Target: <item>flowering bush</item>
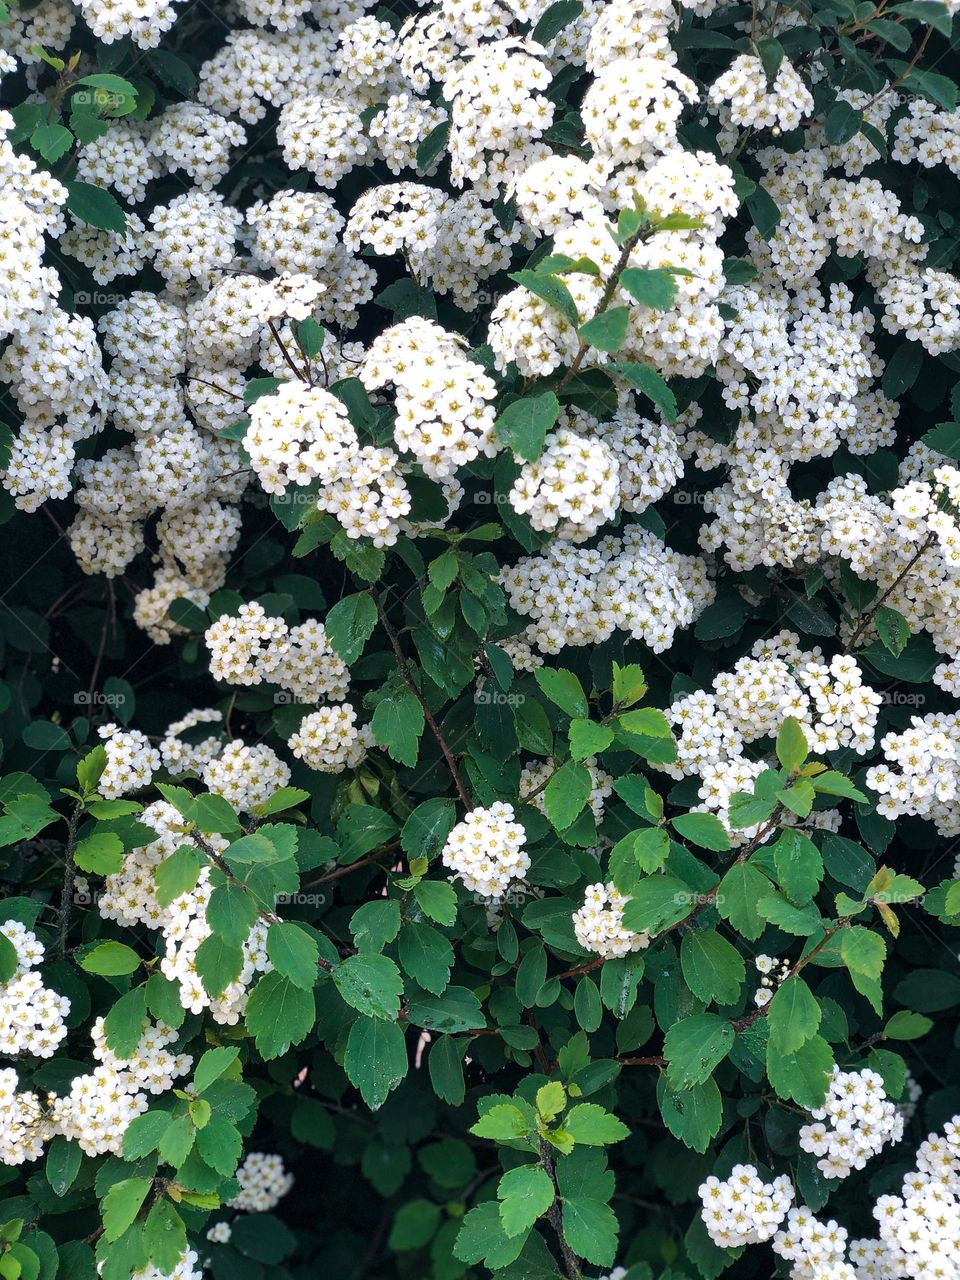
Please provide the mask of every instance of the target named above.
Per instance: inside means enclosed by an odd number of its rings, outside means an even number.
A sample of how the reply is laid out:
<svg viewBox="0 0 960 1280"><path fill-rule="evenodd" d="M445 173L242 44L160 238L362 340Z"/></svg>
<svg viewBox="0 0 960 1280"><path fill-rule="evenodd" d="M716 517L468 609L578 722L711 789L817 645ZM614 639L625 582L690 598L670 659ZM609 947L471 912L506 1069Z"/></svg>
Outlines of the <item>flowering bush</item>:
<svg viewBox="0 0 960 1280"><path fill-rule="evenodd" d="M0 706L0 1280L263 1280L278 1277L605 1280L956 1280L960 1275L960 960L960 709L960 197L960 64L953 43L954 0L383 0L181 0L0 0L0 520L4 521Z"/></svg>

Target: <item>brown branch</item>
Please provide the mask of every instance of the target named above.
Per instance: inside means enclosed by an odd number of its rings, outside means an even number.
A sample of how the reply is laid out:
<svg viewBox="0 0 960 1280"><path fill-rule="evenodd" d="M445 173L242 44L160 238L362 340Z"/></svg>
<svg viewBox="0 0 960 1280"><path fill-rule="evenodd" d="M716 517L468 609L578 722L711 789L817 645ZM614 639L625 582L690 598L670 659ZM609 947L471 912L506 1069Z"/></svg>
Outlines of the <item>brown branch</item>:
<svg viewBox="0 0 960 1280"><path fill-rule="evenodd" d="M472 802L462 780L453 753L420 690L413 679L396 634L386 618L386 613L372 586L368 590L376 606L379 618L393 650L402 679L421 705L425 721L438 744L446 762L460 799L467 810L471 810Z"/></svg>
<svg viewBox="0 0 960 1280"><path fill-rule="evenodd" d="M863 617L845 646L844 653L849 654L856 644L863 632L867 628L886 601L897 587L901 584L926 552L932 546L936 536L934 533L929 533L900 574L874 603Z"/></svg>
<svg viewBox="0 0 960 1280"><path fill-rule="evenodd" d="M579 1260L565 1239L563 1228L560 1194L553 1163L548 1144L542 1137L539 1144L541 1164L554 1186L554 1198L547 1212L547 1216L558 1239L566 1273L568 1280L582 1280L582 1272Z"/></svg>

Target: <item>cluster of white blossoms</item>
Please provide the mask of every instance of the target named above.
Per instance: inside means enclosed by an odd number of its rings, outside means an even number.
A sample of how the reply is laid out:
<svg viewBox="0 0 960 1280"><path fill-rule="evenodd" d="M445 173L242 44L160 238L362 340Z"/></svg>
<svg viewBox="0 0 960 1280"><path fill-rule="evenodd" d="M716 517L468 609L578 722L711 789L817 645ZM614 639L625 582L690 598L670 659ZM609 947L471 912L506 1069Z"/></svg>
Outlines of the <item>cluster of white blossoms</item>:
<svg viewBox="0 0 960 1280"><path fill-rule="evenodd" d="M232 1228L229 1222L223 1220L216 1223L207 1230L206 1235L206 1239L210 1242L216 1244L228 1244L232 1236Z"/></svg>
<svg viewBox="0 0 960 1280"><path fill-rule="evenodd" d="M619 539L607 535L593 548L579 549L559 540L549 543L540 554L524 557L499 576L514 610L533 619L524 636L543 653L555 654L568 645L581 646L601 643L619 629L644 642L658 654L670 648L678 629L691 625L716 595L704 560L672 551L652 532L638 525L628 525Z"/></svg>
<svg viewBox="0 0 960 1280"><path fill-rule="evenodd" d="M900 732L889 732L880 741L885 762L869 767L866 777L867 785L877 796L878 813L891 820L908 815L922 817L932 822L942 836L960 835L960 714L935 712L923 717L912 716L908 727Z"/></svg>
<svg viewBox="0 0 960 1280"><path fill-rule="evenodd" d="M193 1061L189 1055L171 1053L169 1048L178 1038L179 1032L161 1024L145 1023L139 1042L129 1058L117 1058L107 1046L102 1021L99 1017L92 1026L93 1055L100 1064L92 1072L73 1077L68 1094L50 1098L50 1115L54 1130L77 1143L87 1155L120 1154L125 1130L134 1118L148 1109L150 1095L160 1095L172 1089L175 1081L190 1071Z"/></svg>
<svg viewBox="0 0 960 1280"><path fill-rule="evenodd" d="M621 957L649 946L649 934L633 932L623 926L623 909L629 899L623 897L612 883L596 883L586 887L583 905L572 915L576 940L583 948L607 959Z"/></svg>
<svg viewBox="0 0 960 1280"><path fill-rule="evenodd" d="M789 59L783 58L774 76L769 76L759 57L751 54L741 54L710 87L708 98L711 108L721 111L723 120L740 129L770 129L776 132L788 132L794 129L814 110L813 96Z"/></svg>
<svg viewBox="0 0 960 1280"><path fill-rule="evenodd" d="M748 757L744 749L761 738L775 738L785 718L792 717L801 724L810 752L821 755L847 746L861 756L873 748L882 695L864 683L858 662L850 655L838 655L826 663L819 648L802 651L797 633L786 631L755 643L749 655L739 659L732 670L715 676L711 691L699 690L676 699L665 712L674 727L678 757L676 764L657 766L676 778L697 775L703 780L698 793L705 806L725 820L731 795L751 787L765 766L762 760ZM744 832L734 832L734 840L746 839Z"/></svg>
<svg viewBox="0 0 960 1280"><path fill-rule="evenodd" d="M348 701L333 706L323 707L306 715L288 741L288 746L294 755L316 771L327 773L338 773L357 766L374 744L371 727L358 724L355 709Z"/></svg>
<svg viewBox="0 0 960 1280"><path fill-rule="evenodd" d="M854 1280L853 1268L843 1261L849 1233L832 1219L822 1223L807 1206L802 1205L789 1210L785 1226L774 1235L772 1246L775 1253L794 1264L790 1272L790 1280Z"/></svg>
<svg viewBox="0 0 960 1280"><path fill-rule="evenodd" d="M794 1198L794 1190L789 1177L781 1176L765 1183L754 1164L737 1164L725 1180L710 1175L700 1187L698 1193L702 1203L702 1219L712 1241L721 1248L734 1248L771 1239L791 1208Z"/></svg>
<svg viewBox="0 0 960 1280"><path fill-rule="evenodd" d="M27 1054L42 1058L51 1058L68 1032L64 1021L71 1009L70 999L44 986L41 975L35 970L44 960L45 951L36 934L15 919L0 924L0 933L12 946L16 954L16 967L8 979L0 984L0 1054L11 1056Z"/></svg>
<svg viewBox="0 0 960 1280"><path fill-rule="evenodd" d="M517 822L512 804L497 801L487 808L479 807L472 810L451 831L442 850L442 864L472 892L489 899L500 899L515 882L522 881L531 864L524 847L526 838L523 826Z"/></svg>
<svg viewBox="0 0 960 1280"><path fill-rule="evenodd" d="M293 1175L286 1171L282 1156L257 1152L250 1152L236 1171L235 1176L240 1188L239 1192L229 1203L230 1208L255 1213L267 1213L274 1209L280 1201L292 1188L294 1181Z"/></svg>
<svg viewBox="0 0 960 1280"><path fill-rule="evenodd" d="M760 976L760 984L754 995L754 1003L759 1008L763 1008L770 1002L777 988L790 974L792 966L789 960L778 960L774 957L761 953L754 958L754 966Z"/></svg>
<svg viewBox="0 0 960 1280"><path fill-rule="evenodd" d="M99 727L98 733L103 742L107 762L98 782L98 790L102 796L112 799L147 787L161 764L160 754L146 735L137 730L125 729L113 722Z"/></svg>
<svg viewBox="0 0 960 1280"><path fill-rule="evenodd" d="M19 1076L12 1067L1 1067L0 1072L0 1165L14 1166L39 1159L42 1154L44 1141L52 1135L52 1127L38 1096L32 1091L19 1089Z"/></svg>
<svg viewBox="0 0 960 1280"><path fill-rule="evenodd" d="M523 766L519 783L519 796L521 800L527 800L542 812L546 812L543 799L546 786L559 767L554 760L530 763ZM579 762L589 772L591 783L591 792L587 803L598 825L602 822L606 800L612 793L613 777L600 766L595 757L589 757Z"/></svg>
<svg viewBox="0 0 960 1280"><path fill-rule="evenodd" d="M887 1098L882 1078L872 1070L846 1071L834 1068L823 1106L811 1112L814 1123L802 1126L799 1135L801 1149L818 1157L817 1167L828 1179L841 1179L860 1169L887 1144L898 1142L903 1136L904 1118L896 1104Z"/></svg>
<svg viewBox="0 0 960 1280"><path fill-rule="evenodd" d="M415 316L384 331L369 347L358 375L369 391L392 386L397 412L393 435L398 448L411 453L427 475L440 481L453 475L460 467L479 456L492 457L497 451L493 427L495 414L491 402L496 394L495 384L477 363L465 356L466 340L430 321Z"/></svg>
<svg viewBox="0 0 960 1280"><path fill-rule="evenodd" d="M204 639L210 654L210 670L215 679L231 685L250 686L269 681L288 691L299 701L307 703L327 699L340 702L346 697L350 679L349 669L332 647L322 623L309 619L291 628L281 617L269 615L258 602L241 605L236 615L223 615L206 630Z"/></svg>

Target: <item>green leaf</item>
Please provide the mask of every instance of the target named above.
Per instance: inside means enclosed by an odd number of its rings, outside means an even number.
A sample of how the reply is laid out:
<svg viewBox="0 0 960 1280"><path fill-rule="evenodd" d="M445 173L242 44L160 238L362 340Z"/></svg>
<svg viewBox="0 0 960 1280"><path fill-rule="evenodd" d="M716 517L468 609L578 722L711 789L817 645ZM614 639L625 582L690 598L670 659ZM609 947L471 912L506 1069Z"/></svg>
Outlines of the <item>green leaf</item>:
<svg viewBox="0 0 960 1280"><path fill-rule="evenodd" d="M744 937L751 941L759 938L764 928L764 921L757 909L757 901L769 892L769 882L759 870L748 862L733 865L724 876L718 889L716 903L719 914L732 925L734 929Z"/></svg>
<svg viewBox="0 0 960 1280"><path fill-rule="evenodd" d="M731 847L729 837L725 828L716 815L704 812L693 812L679 815L672 820L672 825L679 835L701 848L719 852L728 851Z"/></svg>
<svg viewBox="0 0 960 1280"><path fill-rule="evenodd" d="M757 230L763 239L768 240L772 237L779 223L781 217L779 208L763 186L758 185L745 200L746 207Z"/></svg>
<svg viewBox="0 0 960 1280"><path fill-rule="evenodd" d="M776 739L776 753L781 766L790 773L795 773L804 763L808 754L808 746L803 728L794 717L788 716L784 720Z"/></svg>
<svg viewBox="0 0 960 1280"><path fill-rule="evenodd" d="M684 882L673 876L656 874L649 876L637 885L631 898L624 907L623 922L625 927L633 931L654 934L685 917L694 909L696 896Z"/></svg>
<svg viewBox="0 0 960 1280"><path fill-rule="evenodd" d="M177 897L189 892L196 886L201 868L202 860L198 850L191 846L182 846L156 867L153 873L158 903L163 907L168 907Z"/></svg>
<svg viewBox="0 0 960 1280"><path fill-rule="evenodd" d="M449 140L451 126L449 120L444 120L433 128L427 136L418 146L415 161L418 172L422 174L428 171L439 158L446 148Z"/></svg>
<svg viewBox="0 0 960 1280"><path fill-rule="evenodd" d="M614 354L621 348L626 340L630 318L630 309L626 306L618 306L606 310L586 321L579 329L579 338L588 346L604 352Z"/></svg>
<svg viewBox="0 0 960 1280"><path fill-rule="evenodd" d="M580 319L576 304L566 285L554 275L544 274L531 270L522 270L509 274L509 279L536 295L559 313L574 328L579 327Z"/></svg>
<svg viewBox="0 0 960 1280"><path fill-rule="evenodd" d="M840 937L840 954L849 972L854 985L869 1001L879 1016L882 1009L882 991L879 981L886 957L886 944L880 935L863 926L855 925L843 930Z"/></svg>
<svg viewBox="0 0 960 1280"><path fill-rule="evenodd" d="M693 1150L701 1153L705 1152L711 1140L719 1131L722 1119L722 1106L720 1092L713 1077L690 1089L681 1091L672 1089L668 1084L666 1075L662 1075L657 1082L657 1097L664 1123L671 1134Z"/></svg>
<svg viewBox="0 0 960 1280"><path fill-rule="evenodd" d="M960 460L960 423L954 422L944 422L924 434L920 441L930 449L954 460Z"/></svg>
<svg viewBox="0 0 960 1280"><path fill-rule="evenodd" d="M530 40L542 45L549 45L559 33L583 13L584 7L580 0L556 0L545 9L531 31Z"/></svg>
<svg viewBox="0 0 960 1280"><path fill-rule="evenodd" d="M104 1029L107 1045L118 1057L127 1058L134 1053L142 1035L146 1016L146 997L144 987L137 987L120 997L106 1015L104 1019Z"/></svg>
<svg viewBox="0 0 960 1280"><path fill-rule="evenodd" d="M407 1074L408 1060L403 1030L398 1023L362 1016L355 1020L348 1035L343 1064L348 1078L359 1089L365 1103L372 1110L377 1110L385 1102L390 1091L398 1086ZM436 1052L436 1045L431 1052L431 1058Z"/></svg>
<svg viewBox="0 0 960 1280"><path fill-rule="evenodd" d="M589 717L589 708L587 699L579 680L570 670L542 667L535 671L534 678L546 697L572 718L585 719Z"/></svg>
<svg viewBox="0 0 960 1280"><path fill-rule="evenodd" d="M576 1144L591 1146L604 1146L624 1140L630 1135L630 1129L614 1115L599 1105L590 1103L581 1103L571 1108L564 1118L563 1127L570 1135Z"/></svg>
<svg viewBox="0 0 960 1280"><path fill-rule="evenodd" d="M948 38L952 32L953 14L942 0L907 0L907 2L894 5L884 12L901 14L906 19L916 21L934 28Z"/></svg>
<svg viewBox="0 0 960 1280"><path fill-rule="evenodd" d="M377 704L371 720L371 728L375 742L384 748L393 760L409 766L416 764L419 752L419 741L425 726L424 710L419 700L409 689L405 688L396 694L382 698Z"/></svg>
<svg viewBox="0 0 960 1280"><path fill-rule="evenodd" d="M668 1061L668 1078L672 1089L687 1089L708 1079L719 1062L729 1054L733 1046L735 1033L732 1024L715 1014L704 1013L690 1016L674 1023L667 1032L664 1041L664 1055Z"/></svg>
<svg viewBox="0 0 960 1280"><path fill-rule="evenodd" d="M767 1009L770 1039L773 1052L794 1053L817 1033L821 1020L821 1010L805 981L800 976L792 976L782 983L775 993Z"/></svg>
<svg viewBox="0 0 960 1280"><path fill-rule="evenodd" d="M403 826L400 837L401 847L409 858L423 857L432 858L441 852L448 836L456 823L456 811L453 801L444 797L434 797L419 804L410 814Z"/></svg>
<svg viewBox="0 0 960 1280"><path fill-rule="evenodd" d="M96 228L108 231L122 233L126 231L126 220L122 208L109 192L92 184L80 181L70 181L66 184L68 192L66 207L80 221Z"/></svg>
<svg viewBox="0 0 960 1280"><path fill-rule="evenodd" d="M582 761L607 749L614 740L614 731L608 726L595 723L585 719L576 719L571 722L569 729L570 750L574 760Z"/></svg>
<svg viewBox="0 0 960 1280"><path fill-rule="evenodd" d="M355 662L360 656L366 644L376 627L378 616L375 602L369 592L360 592L343 598L328 612L324 621L324 629L334 651L348 664Z"/></svg>
<svg viewBox="0 0 960 1280"><path fill-rule="evenodd" d="M122 1143L123 1156L128 1160L137 1160L149 1154L157 1149L163 1136L171 1122L171 1115L164 1111L147 1111L133 1119L124 1131Z"/></svg>
<svg viewBox="0 0 960 1280"><path fill-rule="evenodd" d="M862 113L845 100L838 100L827 114L824 123L824 130L827 141L835 145L841 145L851 140L860 130L863 120Z"/></svg>
<svg viewBox="0 0 960 1280"><path fill-rule="evenodd" d="M69 151L74 141L73 134L66 128L59 124L43 124L33 131L30 138L31 147L50 163L54 163Z"/></svg>
<svg viewBox="0 0 960 1280"><path fill-rule="evenodd" d="M104 1236L108 1242L116 1241L134 1221L152 1187L152 1178L139 1177L120 1180L112 1185L107 1192L102 1203L101 1213Z"/></svg>
<svg viewBox="0 0 960 1280"><path fill-rule="evenodd" d="M194 1087L197 1093L201 1094L220 1077L236 1060L239 1054L239 1049L235 1047L220 1046L206 1051L201 1057L194 1071Z"/></svg>
<svg viewBox="0 0 960 1280"><path fill-rule="evenodd" d="M824 1100L830 1075L834 1065L833 1054L829 1044L820 1035L813 1035L796 1050L791 1052L782 1051L775 1037L768 1041L766 1066L769 1082L779 1098L791 1101L808 1110L818 1109Z"/></svg>
<svg viewBox="0 0 960 1280"><path fill-rule="evenodd" d="M678 408L675 396L663 378L654 370L645 365L637 363L619 363L606 366L607 371L624 379L630 386L644 394L661 412L668 422L674 422L678 415Z"/></svg>
<svg viewBox="0 0 960 1280"><path fill-rule="evenodd" d="M795 906L802 906L810 902L818 890L824 873L823 861L820 853L810 839L794 830L785 830L772 848L777 877L782 890Z"/></svg>
<svg viewBox="0 0 960 1280"><path fill-rule="evenodd" d="M280 922L270 924L267 935L267 953L276 970L296 986L309 992L315 986L318 970L318 946L313 937L297 924L290 922Z"/></svg>
<svg viewBox="0 0 960 1280"><path fill-rule="evenodd" d="M836 771L829 770L814 777L810 780L814 788L818 793L845 798L863 803L870 803L870 798L854 786L850 780Z"/></svg>
<svg viewBox="0 0 960 1280"><path fill-rule="evenodd" d="M254 1035L257 1049L264 1059L276 1058L287 1052L290 1046L301 1043L313 1028L316 1015L314 994L295 985L277 971L271 971L261 977L251 992L246 1008L245 1019L247 1030Z"/></svg>
<svg viewBox="0 0 960 1280"><path fill-rule="evenodd" d="M383 899L365 902L351 916L349 926L358 951L377 953L382 951L385 946L396 938L401 926L401 914L399 902L393 899Z"/></svg>
<svg viewBox="0 0 960 1280"><path fill-rule="evenodd" d="M183 1115L171 1120L160 1141L158 1150L161 1161L177 1169L186 1161L194 1146L196 1131L189 1115Z"/></svg>
<svg viewBox="0 0 960 1280"><path fill-rule="evenodd" d="M395 1021L399 1012L400 998L403 993L403 979L395 963L387 957L374 954L358 954L346 958L332 969L332 978L343 1000L365 1016Z"/></svg>
<svg viewBox="0 0 960 1280"><path fill-rule="evenodd" d="M398 954L401 967L421 987L435 995L440 995L447 987L454 958L454 952L450 943L438 930L422 922L406 923L400 932Z"/></svg>
<svg viewBox="0 0 960 1280"><path fill-rule="evenodd" d="M230 946L239 947L245 943L256 920L256 904L252 896L238 883L228 881L214 888L207 903L206 921L213 933Z"/></svg>
<svg viewBox="0 0 960 1280"><path fill-rule="evenodd" d="M877 610L875 618L878 633L884 646L894 657L898 657L903 651L910 637L909 625L903 615L896 610L887 606L883 606Z"/></svg>
<svg viewBox="0 0 960 1280"><path fill-rule="evenodd" d="M697 998L707 1003L714 1001L722 1005L736 1003L745 977L745 966L743 958L734 946L725 939L715 930L692 930L685 934L681 944L681 969L686 984Z"/></svg>
<svg viewBox="0 0 960 1280"><path fill-rule="evenodd" d="M61 1135L57 1135L52 1140L47 1150L45 1169L46 1178L57 1197L63 1197L74 1183L82 1163L83 1153L79 1145L73 1141L69 1141Z"/></svg>
<svg viewBox="0 0 960 1280"><path fill-rule="evenodd" d="M80 967L87 972L103 976L118 976L130 974L140 967L141 959L128 945L113 941L107 941L98 945L80 958Z"/></svg>
<svg viewBox="0 0 960 1280"><path fill-rule="evenodd" d="M222 995L228 986L238 978L243 968L244 959L241 945L226 940L221 934L213 933L201 941L195 955L195 967L207 994L214 999Z"/></svg>
<svg viewBox="0 0 960 1280"><path fill-rule="evenodd" d="M655 310L667 311L672 307L676 299L677 289L674 273L668 268L627 268L622 273L620 283L627 293L642 305Z"/></svg>
<svg viewBox="0 0 960 1280"><path fill-rule="evenodd" d="M495 423L495 433L498 440L512 450L514 454L526 461L534 461L541 456L546 434L554 425L559 417L560 405L554 392L546 392L535 396L526 396L515 400L502 411Z"/></svg>
<svg viewBox="0 0 960 1280"><path fill-rule="evenodd" d="M585 765L569 760L554 773L543 792L543 804L547 815L558 832L566 830L586 807L592 791L592 777Z"/></svg>
<svg viewBox="0 0 960 1280"><path fill-rule="evenodd" d="M161 1275L168 1275L174 1272L187 1248L186 1230L182 1219L168 1198L156 1200L149 1211L144 1230L144 1242L153 1264Z"/></svg>
<svg viewBox="0 0 960 1280"><path fill-rule="evenodd" d="M8 982L16 972L19 966L19 956L16 948L5 934L0 933L0 985Z"/></svg>
<svg viewBox="0 0 960 1280"><path fill-rule="evenodd" d="M934 1027L933 1019L909 1010L901 1010L893 1014L886 1024L884 1031L885 1037L889 1039L908 1041L920 1038L928 1033Z"/></svg>
<svg viewBox="0 0 960 1280"><path fill-rule="evenodd" d="M885 395L890 399L896 399L913 386L918 378L923 361L923 349L918 343L908 342L899 342L883 373L881 383Z"/></svg>
<svg viewBox="0 0 960 1280"><path fill-rule="evenodd" d="M464 1216L453 1250L454 1256L464 1262L475 1264L484 1262L489 1269L501 1269L507 1266L519 1256L527 1239L523 1231L512 1237L507 1236L501 1224L498 1205L492 1201L484 1201L473 1208Z"/></svg>
<svg viewBox="0 0 960 1280"><path fill-rule="evenodd" d="M501 1177L497 1189L500 1222L506 1234L511 1237L527 1231L550 1207L554 1200L555 1194L553 1183L543 1168L529 1165L511 1169Z"/></svg>
<svg viewBox="0 0 960 1280"><path fill-rule="evenodd" d="M457 900L455 888L447 882L424 880L415 885L413 892L418 904L425 915L442 925L449 926L455 922L457 911Z"/></svg>
<svg viewBox="0 0 960 1280"><path fill-rule="evenodd" d="M124 846L118 835L112 832L96 831L77 843L74 853L74 860L78 868L85 872L106 876L119 872L123 864Z"/></svg>

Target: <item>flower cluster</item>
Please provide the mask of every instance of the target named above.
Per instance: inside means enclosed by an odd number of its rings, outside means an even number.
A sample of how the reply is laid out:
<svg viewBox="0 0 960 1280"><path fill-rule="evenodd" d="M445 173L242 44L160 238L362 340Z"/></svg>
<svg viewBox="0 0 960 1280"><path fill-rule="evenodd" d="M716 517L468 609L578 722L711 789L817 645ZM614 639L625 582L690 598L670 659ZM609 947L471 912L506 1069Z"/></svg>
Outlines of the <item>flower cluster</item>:
<svg viewBox="0 0 960 1280"><path fill-rule="evenodd" d="M293 1175L286 1171L282 1156L253 1151L248 1154L235 1175L240 1187L238 1194L229 1202L229 1207L253 1213L269 1213L291 1189L294 1182Z"/></svg>
<svg viewBox="0 0 960 1280"><path fill-rule="evenodd" d="M845 1071L834 1069L823 1106L812 1112L814 1123L803 1126L799 1136L800 1148L818 1157L817 1166L826 1177L833 1179L845 1178L855 1169L860 1169L887 1144L898 1142L903 1135L904 1119L896 1105L887 1098L882 1078L871 1070Z"/></svg>
<svg viewBox="0 0 960 1280"><path fill-rule="evenodd" d="M499 801L486 808L475 808L450 832L442 851L442 864L471 891L485 898L500 899L515 881L522 881L530 866L530 859L524 848L526 838L524 828L516 821L513 806Z"/></svg>
<svg viewBox="0 0 960 1280"><path fill-rule="evenodd" d="M0 924L0 933L12 946L16 954L16 966L10 977L0 984L0 1053L11 1056L27 1054L50 1059L68 1032L64 1020L72 1007L69 999L44 986L41 976L35 969L44 961L45 950L35 934L18 921L11 920Z"/></svg>
<svg viewBox="0 0 960 1280"><path fill-rule="evenodd" d="M721 1248L730 1248L771 1239L790 1210L794 1197L793 1187L788 1176L779 1176L771 1182L765 1182L753 1164L737 1164L725 1181L711 1175L700 1187L698 1193L702 1203L702 1219L712 1241Z"/></svg>
<svg viewBox="0 0 960 1280"><path fill-rule="evenodd" d="M617 890L613 884L596 883L588 886L585 891L583 904L573 915L574 930L577 941L583 948L607 959L624 956L649 945L649 936L645 933L637 933L623 927L623 908L627 900Z"/></svg>

